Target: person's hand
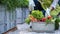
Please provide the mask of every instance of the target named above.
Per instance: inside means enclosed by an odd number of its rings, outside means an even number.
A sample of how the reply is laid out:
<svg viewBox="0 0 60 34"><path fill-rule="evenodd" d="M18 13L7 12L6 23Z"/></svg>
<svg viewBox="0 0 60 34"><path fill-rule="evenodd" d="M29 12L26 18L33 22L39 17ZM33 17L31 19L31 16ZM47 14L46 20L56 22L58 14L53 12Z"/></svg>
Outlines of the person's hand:
<svg viewBox="0 0 60 34"><path fill-rule="evenodd" d="M55 10L54 9L54 7L50 7L51 11Z"/></svg>
<svg viewBox="0 0 60 34"><path fill-rule="evenodd" d="M54 10L54 7L52 7L51 11Z"/></svg>

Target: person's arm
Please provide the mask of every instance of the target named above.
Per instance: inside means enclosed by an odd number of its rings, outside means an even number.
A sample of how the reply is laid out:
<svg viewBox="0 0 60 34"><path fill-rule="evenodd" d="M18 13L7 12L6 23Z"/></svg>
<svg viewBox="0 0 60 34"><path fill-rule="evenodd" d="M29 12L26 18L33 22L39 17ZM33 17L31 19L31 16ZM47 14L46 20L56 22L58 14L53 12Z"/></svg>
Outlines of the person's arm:
<svg viewBox="0 0 60 34"><path fill-rule="evenodd" d="M34 8L35 4L34 4L33 0L29 0L29 9L30 11L34 10Z"/></svg>
<svg viewBox="0 0 60 34"><path fill-rule="evenodd" d="M48 17L46 16L50 16L50 11L54 10L56 8L56 4L57 5L59 0L53 0L53 1L50 7L48 8L47 8L45 16Z"/></svg>
<svg viewBox="0 0 60 34"><path fill-rule="evenodd" d="M29 0L29 10L31 15L32 10L34 10L34 8L35 4L34 4L33 0Z"/></svg>
<svg viewBox="0 0 60 34"><path fill-rule="evenodd" d="M59 0L53 0L52 5L51 3L50 9L53 10L56 8L56 4L57 5Z"/></svg>

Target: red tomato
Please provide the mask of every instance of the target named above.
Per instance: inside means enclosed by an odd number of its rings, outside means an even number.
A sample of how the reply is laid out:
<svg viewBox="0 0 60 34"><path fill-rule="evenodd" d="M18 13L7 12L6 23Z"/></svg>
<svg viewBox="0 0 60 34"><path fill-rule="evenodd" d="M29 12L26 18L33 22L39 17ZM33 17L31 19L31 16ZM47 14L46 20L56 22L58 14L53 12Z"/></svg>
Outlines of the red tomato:
<svg viewBox="0 0 60 34"><path fill-rule="evenodd" d="M49 16L47 18L49 19L53 17Z"/></svg>
<svg viewBox="0 0 60 34"><path fill-rule="evenodd" d="M46 20L46 18L42 18L42 21L45 22Z"/></svg>

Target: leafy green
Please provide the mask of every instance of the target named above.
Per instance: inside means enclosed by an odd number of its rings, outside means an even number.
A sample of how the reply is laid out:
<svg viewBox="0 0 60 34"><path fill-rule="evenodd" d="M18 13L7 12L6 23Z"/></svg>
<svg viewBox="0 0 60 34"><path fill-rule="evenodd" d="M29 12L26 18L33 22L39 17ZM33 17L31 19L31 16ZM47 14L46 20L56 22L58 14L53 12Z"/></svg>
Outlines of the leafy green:
<svg viewBox="0 0 60 34"><path fill-rule="evenodd" d="M25 21L27 24L30 24L30 20L31 22L30 18L26 18Z"/></svg>
<svg viewBox="0 0 60 34"><path fill-rule="evenodd" d="M46 19L46 24L47 24L51 23L51 19Z"/></svg>
<svg viewBox="0 0 60 34"><path fill-rule="evenodd" d="M44 17L42 12L38 10L33 10L35 11L32 11L31 15L35 18L37 18L39 20L43 18Z"/></svg>

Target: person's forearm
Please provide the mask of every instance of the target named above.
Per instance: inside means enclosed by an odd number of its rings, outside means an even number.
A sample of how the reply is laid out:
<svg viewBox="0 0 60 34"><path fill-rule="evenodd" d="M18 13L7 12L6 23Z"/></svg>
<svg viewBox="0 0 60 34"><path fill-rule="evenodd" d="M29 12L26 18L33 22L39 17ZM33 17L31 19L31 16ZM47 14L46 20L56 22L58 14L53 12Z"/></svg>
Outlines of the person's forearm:
<svg viewBox="0 0 60 34"><path fill-rule="evenodd" d="M50 7L51 10L56 8L56 4L57 5L59 0L54 0Z"/></svg>

